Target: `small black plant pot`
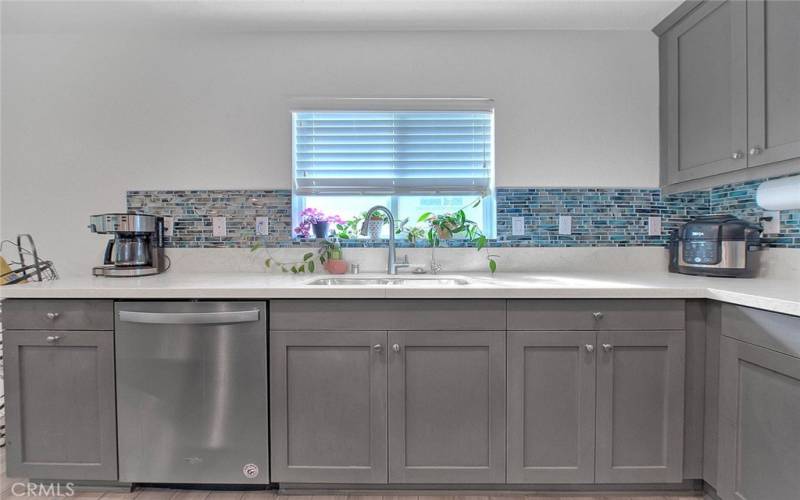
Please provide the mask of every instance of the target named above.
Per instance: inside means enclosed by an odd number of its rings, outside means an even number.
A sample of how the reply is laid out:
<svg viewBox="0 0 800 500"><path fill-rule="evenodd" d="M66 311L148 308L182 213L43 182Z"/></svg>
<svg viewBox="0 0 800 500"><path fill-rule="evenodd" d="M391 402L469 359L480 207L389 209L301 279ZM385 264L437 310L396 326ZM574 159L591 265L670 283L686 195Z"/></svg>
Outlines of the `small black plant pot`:
<svg viewBox="0 0 800 500"><path fill-rule="evenodd" d="M329 222L319 222L312 225L312 230L316 238L321 239L326 238L328 234L329 228Z"/></svg>

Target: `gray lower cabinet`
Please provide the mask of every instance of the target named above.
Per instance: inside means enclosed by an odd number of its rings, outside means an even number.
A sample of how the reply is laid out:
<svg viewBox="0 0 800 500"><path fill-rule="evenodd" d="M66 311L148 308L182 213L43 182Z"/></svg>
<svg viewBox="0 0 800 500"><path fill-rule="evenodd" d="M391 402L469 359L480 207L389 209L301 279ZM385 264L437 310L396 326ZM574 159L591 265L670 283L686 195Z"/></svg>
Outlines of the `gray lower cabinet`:
<svg viewBox="0 0 800 500"><path fill-rule="evenodd" d="M7 476L14 477L78 480L117 480L117 448L114 370L114 337L112 331L66 331L8 330L3 333L7 409Z"/></svg>
<svg viewBox="0 0 800 500"><path fill-rule="evenodd" d="M749 0L747 4L748 72L748 166L753 167L796 158L800 158L800 28L800 2L781 0Z"/></svg>
<svg viewBox="0 0 800 500"><path fill-rule="evenodd" d="M797 498L800 491L800 399L800 358L723 336L720 343L719 412L719 460L717 476L717 491L722 500L784 500ZM795 330L785 333L790 336L796 334Z"/></svg>
<svg viewBox="0 0 800 500"><path fill-rule="evenodd" d="M387 400L386 331L335 332L331 331L271 331L270 336L271 479L277 482L306 483L387 483Z"/></svg>
<svg viewBox="0 0 800 500"><path fill-rule="evenodd" d="M747 164L747 116L746 5L744 1L728 0L721 2L705 2L672 27L662 38L662 87L666 93L662 98L662 112L667 114L661 141L666 141L666 182L672 184L746 168Z"/></svg>
<svg viewBox="0 0 800 500"><path fill-rule="evenodd" d="M505 483L506 394L505 331L390 331L389 336L389 483Z"/></svg>
<svg viewBox="0 0 800 500"><path fill-rule="evenodd" d="M568 332L516 331L508 333L507 371L508 375L507 393L508 407L508 455L507 478L509 483L593 483L595 475L595 382L596 361L595 333L590 331Z"/></svg>
<svg viewBox="0 0 800 500"><path fill-rule="evenodd" d="M629 332L597 332L597 403L596 426L596 483L666 483L683 481L684 372L685 333L681 331L651 331Z"/></svg>

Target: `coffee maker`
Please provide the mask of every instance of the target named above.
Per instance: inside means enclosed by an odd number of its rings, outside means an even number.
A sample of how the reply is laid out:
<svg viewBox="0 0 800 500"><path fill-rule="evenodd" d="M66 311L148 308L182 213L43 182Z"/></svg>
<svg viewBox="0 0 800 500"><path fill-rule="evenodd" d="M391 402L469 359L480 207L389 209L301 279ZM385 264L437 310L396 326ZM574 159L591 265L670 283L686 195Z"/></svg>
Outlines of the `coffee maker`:
<svg viewBox="0 0 800 500"><path fill-rule="evenodd" d="M93 276L120 277L135 277L159 274L167 270L167 258L164 254L164 222L162 217L144 214L130 213L109 213L90 216L89 230L99 234L113 234L114 238L108 241L104 256L104 266L93 267Z"/></svg>

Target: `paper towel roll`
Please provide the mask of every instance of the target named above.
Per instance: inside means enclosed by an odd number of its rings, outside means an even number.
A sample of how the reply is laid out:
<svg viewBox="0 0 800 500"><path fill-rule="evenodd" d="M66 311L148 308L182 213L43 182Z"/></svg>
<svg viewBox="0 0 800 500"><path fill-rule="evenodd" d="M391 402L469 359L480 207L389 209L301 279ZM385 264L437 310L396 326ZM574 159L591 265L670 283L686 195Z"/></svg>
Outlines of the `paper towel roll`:
<svg viewBox="0 0 800 500"><path fill-rule="evenodd" d="M783 210L800 209L800 175L762 182L757 189L756 194L757 205L766 210Z"/></svg>

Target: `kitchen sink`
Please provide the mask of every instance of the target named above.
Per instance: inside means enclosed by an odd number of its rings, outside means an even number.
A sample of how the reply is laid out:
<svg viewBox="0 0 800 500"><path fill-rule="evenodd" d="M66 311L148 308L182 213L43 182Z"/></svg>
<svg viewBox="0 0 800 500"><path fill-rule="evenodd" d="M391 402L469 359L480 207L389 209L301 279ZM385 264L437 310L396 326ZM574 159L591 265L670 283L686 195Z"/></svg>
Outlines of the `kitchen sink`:
<svg viewBox="0 0 800 500"><path fill-rule="evenodd" d="M353 277L351 278L322 278L313 280L307 283L307 285L320 286L429 286L433 287L444 286L458 286L469 285L470 281L464 278L426 277L398 277L400 278L389 277L385 278L381 277Z"/></svg>

